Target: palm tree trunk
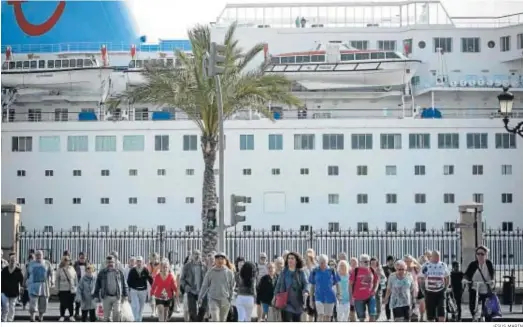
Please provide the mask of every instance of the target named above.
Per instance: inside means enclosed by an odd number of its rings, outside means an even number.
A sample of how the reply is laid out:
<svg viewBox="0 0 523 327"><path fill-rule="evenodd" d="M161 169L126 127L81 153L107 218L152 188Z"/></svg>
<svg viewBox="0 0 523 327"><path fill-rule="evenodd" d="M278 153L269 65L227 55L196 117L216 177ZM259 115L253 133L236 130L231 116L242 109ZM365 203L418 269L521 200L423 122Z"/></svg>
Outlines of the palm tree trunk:
<svg viewBox="0 0 523 327"><path fill-rule="evenodd" d="M216 160L217 140L217 136L201 136L201 144L204 162L204 170L202 192L202 209L201 213L202 225L202 251L205 256L212 251L216 251L218 243L218 236L217 229L208 229L207 211L210 209L216 209L216 180L214 172L214 165Z"/></svg>

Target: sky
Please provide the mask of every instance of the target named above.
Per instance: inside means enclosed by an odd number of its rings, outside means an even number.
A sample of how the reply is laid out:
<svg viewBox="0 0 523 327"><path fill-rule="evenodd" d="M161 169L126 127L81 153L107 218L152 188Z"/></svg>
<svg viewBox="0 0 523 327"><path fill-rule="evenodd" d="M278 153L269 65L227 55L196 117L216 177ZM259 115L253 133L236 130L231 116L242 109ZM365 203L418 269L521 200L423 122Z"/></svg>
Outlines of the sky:
<svg viewBox="0 0 523 327"><path fill-rule="evenodd" d="M146 35L149 42L154 42L160 39L186 39L186 30L197 24L207 24L215 21L227 3L279 3L300 2L304 3L341 2L340 0L308 0L297 1L271 0L267 1L235 0L127 0L130 4L138 23L141 35ZM499 16L523 11L523 0L441 0L443 4L451 16ZM379 2L397 2L393 0L382 0ZM342 1L346 3L354 1Z"/></svg>

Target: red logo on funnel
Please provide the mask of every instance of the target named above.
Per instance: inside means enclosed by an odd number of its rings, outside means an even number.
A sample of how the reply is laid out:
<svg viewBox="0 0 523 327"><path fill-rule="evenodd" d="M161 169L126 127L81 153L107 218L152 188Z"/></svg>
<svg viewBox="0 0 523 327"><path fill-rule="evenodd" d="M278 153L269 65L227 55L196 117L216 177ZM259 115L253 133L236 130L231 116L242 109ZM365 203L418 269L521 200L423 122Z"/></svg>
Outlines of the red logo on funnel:
<svg viewBox="0 0 523 327"><path fill-rule="evenodd" d="M66 3L65 1L59 1L59 3L52 15L44 22L41 24L33 24L29 22L26 18L22 8L22 3L28 1L24 0L17 1L7 1L8 4L13 6L16 20L19 26L27 35L34 36L38 36L42 35L46 33L54 27L60 18L64 11Z"/></svg>

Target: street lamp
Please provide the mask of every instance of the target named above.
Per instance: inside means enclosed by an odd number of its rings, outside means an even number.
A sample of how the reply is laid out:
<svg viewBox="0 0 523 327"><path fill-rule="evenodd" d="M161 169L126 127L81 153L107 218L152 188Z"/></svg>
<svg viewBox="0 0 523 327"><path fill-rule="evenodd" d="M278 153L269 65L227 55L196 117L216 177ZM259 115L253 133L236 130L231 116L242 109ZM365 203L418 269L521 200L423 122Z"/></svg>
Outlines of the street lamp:
<svg viewBox="0 0 523 327"><path fill-rule="evenodd" d="M523 121L519 122L513 129L508 126L509 122L509 118L512 113L513 106L514 96L507 87L504 87L502 93L498 95L499 107L499 113L501 114L505 129L510 133L514 134L518 134L519 136L523 137Z"/></svg>

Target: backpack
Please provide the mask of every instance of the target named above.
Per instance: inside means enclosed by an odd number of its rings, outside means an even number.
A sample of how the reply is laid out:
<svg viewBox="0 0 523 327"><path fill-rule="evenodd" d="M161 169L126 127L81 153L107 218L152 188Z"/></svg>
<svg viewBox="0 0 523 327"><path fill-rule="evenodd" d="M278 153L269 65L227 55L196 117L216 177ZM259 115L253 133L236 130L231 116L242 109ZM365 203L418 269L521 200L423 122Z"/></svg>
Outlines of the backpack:
<svg viewBox="0 0 523 327"><path fill-rule="evenodd" d="M355 286L358 274L359 267L355 267L357 268L354 268L354 281L352 282L352 286L353 292ZM373 279L374 278L376 274L375 270L371 267L369 267L369 268L373 275ZM378 283L379 285L379 281L378 279Z"/></svg>

